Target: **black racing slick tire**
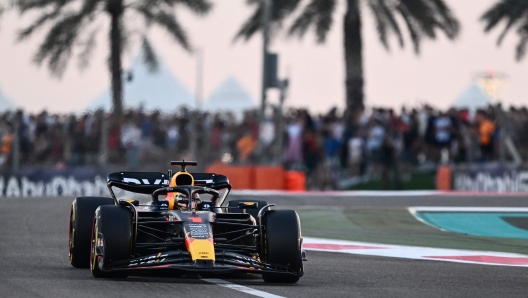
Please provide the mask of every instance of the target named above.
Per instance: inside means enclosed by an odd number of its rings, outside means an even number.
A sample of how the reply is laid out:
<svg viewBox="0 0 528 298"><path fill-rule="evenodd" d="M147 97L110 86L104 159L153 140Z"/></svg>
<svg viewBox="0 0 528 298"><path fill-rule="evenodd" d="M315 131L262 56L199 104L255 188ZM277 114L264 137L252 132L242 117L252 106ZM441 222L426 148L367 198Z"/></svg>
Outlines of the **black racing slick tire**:
<svg viewBox="0 0 528 298"><path fill-rule="evenodd" d="M90 243L92 230L92 226L95 210L102 205L114 205L114 201L112 198L102 197L77 197L72 203L70 212L69 235L69 259L72 266L76 268L89 268L90 262Z"/></svg>
<svg viewBox="0 0 528 298"><path fill-rule="evenodd" d="M243 209L238 209L239 203L244 202L252 202L257 203L258 208L256 209L245 209L247 213L252 215L258 223L258 212L262 209L268 204L266 201L262 200L232 200L228 202L228 212L231 213L243 213Z"/></svg>
<svg viewBox="0 0 528 298"><path fill-rule="evenodd" d="M297 273L300 275L263 274L263 280L268 283L296 283L303 273L301 249L301 229L299 217L295 211L291 210L274 210L267 211L263 217L262 254L264 261L271 264L286 266L290 272Z"/></svg>
<svg viewBox="0 0 528 298"><path fill-rule="evenodd" d="M117 206L100 206L95 212L92 231L92 239L90 263L90 268L93 276L97 278L125 278L128 276L127 272L121 271L110 271L106 272L104 268L113 262L130 259L132 250L132 214L129 208L122 206ZM96 246L102 245L102 255L96 255Z"/></svg>

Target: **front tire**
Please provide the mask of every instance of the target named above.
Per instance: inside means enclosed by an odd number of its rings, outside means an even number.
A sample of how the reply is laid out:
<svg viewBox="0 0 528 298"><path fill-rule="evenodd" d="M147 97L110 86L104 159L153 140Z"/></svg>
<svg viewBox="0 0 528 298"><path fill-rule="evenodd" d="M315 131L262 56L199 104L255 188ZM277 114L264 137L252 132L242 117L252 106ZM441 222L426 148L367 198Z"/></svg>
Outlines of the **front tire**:
<svg viewBox="0 0 528 298"><path fill-rule="evenodd" d="M132 250L132 213L127 207L121 206L101 206L96 210L93 222L90 264L92 275L97 278L125 278L129 275L125 271L105 272L103 269L105 266L113 262L130 259ZM102 255L96 255L96 246L102 245Z"/></svg>
<svg viewBox="0 0 528 298"><path fill-rule="evenodd" d="M265 262L287 266L289 271L300 274L298 276L292 275L270 274L262 274L263 280L268 283L296 283L303 273L301 249L301 230L299 217L295 211L291 210L273 210L265 213L263 217L263 232L261 245L263 249L261 253Z"/></svg>
<svg viewBox="0 0 528 298"><path fill-rule="evenodd" d="M77 197L72 203L70 212L69 235L69 259L72 266L76 268L89 268L90 262L90 243L94 213L97 208L102 205L114 205L114 201L112 198L102 197Z"/></svg>

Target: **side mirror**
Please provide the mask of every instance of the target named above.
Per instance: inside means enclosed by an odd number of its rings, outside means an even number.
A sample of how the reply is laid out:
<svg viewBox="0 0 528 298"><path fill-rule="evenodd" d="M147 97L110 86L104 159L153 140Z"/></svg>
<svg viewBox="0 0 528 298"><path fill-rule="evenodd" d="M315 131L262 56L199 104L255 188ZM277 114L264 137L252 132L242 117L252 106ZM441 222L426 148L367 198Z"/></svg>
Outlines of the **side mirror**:
<svg viewBox="0 0 528 298"><path fill-rule="evenodd" d="M132 200L120 200L120 202L126 202L131 204L135 206L139 206L139 202L140 201L136 200L130 199Z"/></svg>
<svg viewBox="0 0 528 298"><path fill-rule="evenodd" d="M256 202L239 202L238 209L258 209L258 203Z"/></svg>

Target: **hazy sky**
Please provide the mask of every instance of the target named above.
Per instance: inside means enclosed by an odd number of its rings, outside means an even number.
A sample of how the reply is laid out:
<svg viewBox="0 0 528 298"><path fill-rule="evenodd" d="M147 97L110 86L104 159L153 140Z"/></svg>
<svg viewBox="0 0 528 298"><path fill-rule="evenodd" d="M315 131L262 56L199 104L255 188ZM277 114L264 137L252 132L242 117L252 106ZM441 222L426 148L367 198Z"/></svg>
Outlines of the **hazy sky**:
<svg viewBox="0 0 528 298"><path fill-rule="evenodd" d="M367 105L399 107L403 105L415 106L425 101L438 107L447 107L468 87L475 75L491 68L507 74L509 79L502 95L506 104L525 105L528 101L528 58L518 64L514 58L514 50L518 37L511 33L505 40L501 48L495 47L499 29L485 36L479 18L496 0L446 0L462 22L462 33L455 42L449 42L443 36L435 42L424 41L421 56L415 56L409 43L402 51L392 39L393 49L388 53L379 42L369 10L364 9L364 20L365 92ZM0 90L15 103L31 111L49 110L63 112L82 109L109 87L109 76L106 64L108 53L105 28L107 24L103 23L96 52L89 68L81 72L77 68L77 60L72 60L62 80L54 79L45 67L38 68L30 61L42 38L41 34L21 43L15 43L16 30L30 21L31 15L22 19L15 13L5 14L0 23ZM260 99L261 67L261 37L257 36L247 43L240 41L233 43L233 37L241 24L251 12L243 0L217 0L213 11L209 16L202 18L194 16L186 10L179 11L178 16L185 27L194 46L204 50L204 93L205 99L227 76L234 76L249 92L256 104ZM342 19L345 1L341 1L331 33L325 45L317 45L313 34L308 34L302 41L281 36L273 42L272 50L280 54L280 74L290 76L289 105L309 107L313 111L323 111L333 106L344 107L344 73L342 41ZM164 32L157 29L150 32L154 46L169 70L177 77L192 94L196 89L196 57L183 50ZM137 47L124 58L127 66L137 52ZM277 93L270 92L271 101L276 101Z"/></svg>

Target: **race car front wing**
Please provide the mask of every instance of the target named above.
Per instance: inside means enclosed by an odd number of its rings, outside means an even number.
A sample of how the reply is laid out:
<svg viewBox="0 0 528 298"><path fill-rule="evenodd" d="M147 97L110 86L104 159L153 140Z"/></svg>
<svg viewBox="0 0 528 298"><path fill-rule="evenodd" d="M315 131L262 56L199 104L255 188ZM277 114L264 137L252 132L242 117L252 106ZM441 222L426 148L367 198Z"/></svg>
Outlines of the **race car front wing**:
<svg viewBox="0 0 528 298"><path fill-rule="evenodd" d="M215 261L209 260L191 260L191 256L189 252L181 250L174 250L130 259L113 262L106 264L99 262L100 270L107 272L116 271L138 271L167 270L199 274L219 274L243 272L258 274L276 274L302 276L304 271L297 272L290 270L287 266L263 262L255 257L251 257L233 252L225 251L215 253ZM96 248L96 255L102 256L104 248L100 246ZM306 260L306 254L303 250L302 255L303 260Z"/></svg>

